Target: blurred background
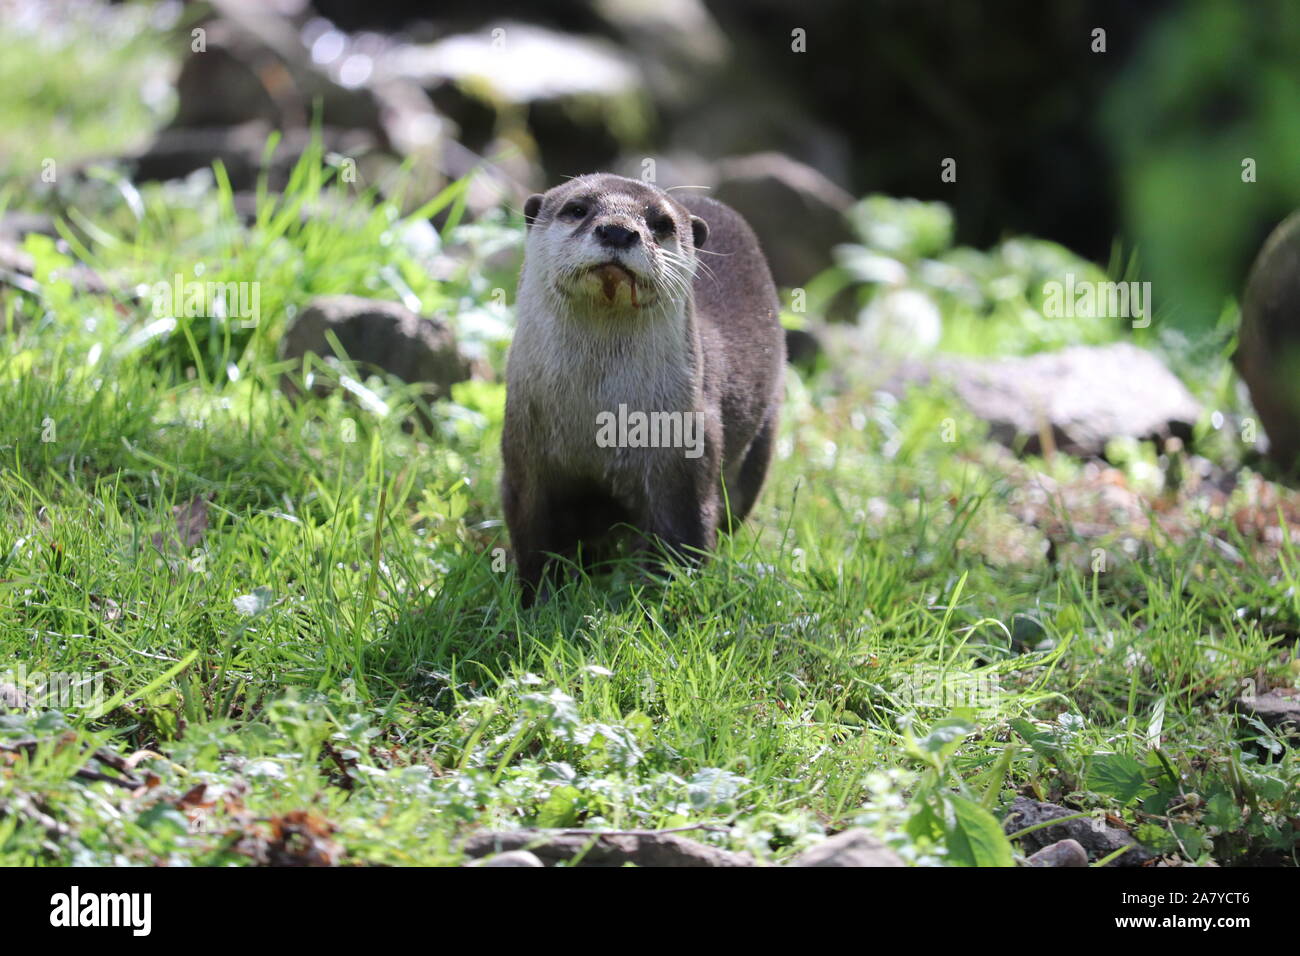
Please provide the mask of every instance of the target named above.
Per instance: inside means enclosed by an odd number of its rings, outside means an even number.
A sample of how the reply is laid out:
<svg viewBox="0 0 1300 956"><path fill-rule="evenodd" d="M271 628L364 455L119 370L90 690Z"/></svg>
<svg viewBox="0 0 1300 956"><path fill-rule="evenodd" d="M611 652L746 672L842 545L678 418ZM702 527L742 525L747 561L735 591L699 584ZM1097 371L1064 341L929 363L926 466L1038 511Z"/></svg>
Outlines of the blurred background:
<svg viewBox="0 0 1300 956"><path fill-rule="evenodd" d="M1171 323L1194 332L1211 324L1240 284L1262 239L1300 199L1300 5L1285 0L1238 4L1216 0L974 4L943 0L806 1L628 0L440 1L256 0L107 4L88 1L6 0L0 4L0 178L31 188L48 156L72 165L120 158L141 179L179 179L222 158L237 191L251 189L269 129L286 133L274 162L285 173L319 103L329 145L356 157L364 180L411 158L433 187L490 160L472 198L472 213L593 168L642 175L648 158L661 185L707 185L759 222L782 285L800 285L832 262L832 247L851 238L841 216L856 196L877 193L943 201L952 211L957 241L981 248L1021 232L1049 239L1103 265L1135 259ZM1256 160L1257 181L1245 186L1239 173L1246 158ZM944 157L957 159L957 182L939 179ZM1105 31L1105 52L1092 52L1098 27ZM791 51L801 29L807 52Z"/></svg>
<svg viewBox="0 0 1300 956"><path fill-rule="evenodd" d="M1182 0L969 3L964 0L755 0L508 0L492 3L457 0L224 0L106 3L90 0L0 0L0 184L10 218L26 208L47 208L77 177L42 175L51 160L63 171L114 166L133 182L182 180L222 160L238 201L249 207L260 170L282 188L318 114L327 150L354 161L358 185L389 189L404 162L414 170L403 204L411 209L447 183L478 169L466 209L471 220L574 174L605 168L671 185L706 186L752 219L771 257L778 284L796 288L820 276L825 309L852 315L843 288L879 276L834 250L862 238L863 217L888 228L891 211L854 205L869 194L942 202L942 207L911 207L922 254L956 243L986 250L1017 234L1047 239L1117 275L1151 280L1162 330L1194 337L1210 331L1237 294L1263 238L1300 200L1300 5L1291 0ZM941 179L941 162L955 159L956 182ZM1254 161L1255 181L1242 182L1246 159Z"/></svg>

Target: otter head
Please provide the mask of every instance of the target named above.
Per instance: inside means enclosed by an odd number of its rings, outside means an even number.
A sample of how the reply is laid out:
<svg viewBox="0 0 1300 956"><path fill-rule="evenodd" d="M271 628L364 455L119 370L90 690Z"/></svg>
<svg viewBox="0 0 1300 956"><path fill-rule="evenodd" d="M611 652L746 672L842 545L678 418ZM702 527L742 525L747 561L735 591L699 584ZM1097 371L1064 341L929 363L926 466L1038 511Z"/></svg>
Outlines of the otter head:
<svg viewBox="0 0 1300 956"><path fill-rule="evenodd" d="M580 317L617 318L680 312L690 298L698 248L704 245L709 227L658 188L639 181L610 174L595 174L577 178L527 200L524 208L528 231L525 256L525 274L545 284L545 295L563 312Z"/></svg>

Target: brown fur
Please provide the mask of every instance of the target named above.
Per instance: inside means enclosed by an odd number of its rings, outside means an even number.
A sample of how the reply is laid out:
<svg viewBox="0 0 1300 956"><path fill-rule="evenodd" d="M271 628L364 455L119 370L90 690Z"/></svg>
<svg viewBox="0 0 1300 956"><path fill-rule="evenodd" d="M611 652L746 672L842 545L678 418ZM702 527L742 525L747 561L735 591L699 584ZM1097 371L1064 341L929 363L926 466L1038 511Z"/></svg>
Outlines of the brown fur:
<svg viewBox="0 0 1300 956"><path fill-rule="evenodd" d="M518 327L509 358L507 402L503 440L503 504L527 603L541 584L549 554L572 555L580 544L588 557L620 522L638 528L641 548L657 540L677 559L696 561L712 548L728 502L731 520L742 521L754 504L770 462L782 395L785 352L775 287L755 236L738 212L700 195L675 198L652 186L606 173L568 181L525 205L529 228L518 298ZM703 444L688 457L683 448L598 447L597 416L623 405L634 412L702 412Z"/></svg>

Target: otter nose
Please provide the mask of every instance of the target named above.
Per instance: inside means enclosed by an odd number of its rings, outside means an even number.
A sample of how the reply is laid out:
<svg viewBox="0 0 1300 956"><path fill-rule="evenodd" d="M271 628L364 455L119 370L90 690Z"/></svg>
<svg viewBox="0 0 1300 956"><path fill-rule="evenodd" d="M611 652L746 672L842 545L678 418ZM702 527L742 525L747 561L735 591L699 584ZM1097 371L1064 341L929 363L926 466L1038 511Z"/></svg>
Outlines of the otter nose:
<svg viewBox="0 0 1300 956"><path fill-rule="evenodd" d="M638 233L632 230L616 224L606 223L596 227L594 231L596 238L602 245L615 249L625 249L635 245L639 238Z"/></svg>

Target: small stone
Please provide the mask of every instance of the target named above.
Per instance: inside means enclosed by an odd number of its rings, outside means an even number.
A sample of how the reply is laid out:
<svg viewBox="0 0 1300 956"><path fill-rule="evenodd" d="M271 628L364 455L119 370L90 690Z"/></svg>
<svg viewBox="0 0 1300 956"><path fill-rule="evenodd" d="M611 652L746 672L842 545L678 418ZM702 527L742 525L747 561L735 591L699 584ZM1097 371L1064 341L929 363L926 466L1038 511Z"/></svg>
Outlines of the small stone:
<svg viewBox="0 0 1300 956"><path fill-rule="evenodd" d="M1088 867L1088 856L1083 847L1076 841L1072 839L1065 839L1049 845L1035 853L1027 859L1027 865L1033 867Z"/></svg>
<svg viewBox="0 0 1300 956"><path fill-rule="evenodd" d="M1234 709L1239 713L1247 714L1256 718L1271 728L1294 735L1300 734L1300 699L1284 696L1274 691L1254 696L1244 696L1233 700Z"/></svg>
<svg viewBox="0 0 1300 956"><path fill-rule="evenodd" d="M452 330L440 320L421 317L398 303L344 295L318 297L296 318L285 334L281 347L282 357L297 359L310 352L320 356L334 355L327 333L333 331L348 358L366 369L386 372L405 382L427 384L434 398L448 397L452 385L470 378L470 363L459 351Z"/></svg>
<svg viewBox="0 0 1300 956"><path fill-rule="evenodd" d="M1109 441L1116 438L1161 439L1173 435L1189 440L1201 408L1188 390L1155 354L1123 342L1107 346L1080 346L1024 357L996 359L925 358L866 369L866 374L883 378L883 390L901 396L911 384L947 383L974 415L989 423L991 438L1030 454L1043 454L1047 440L1060 452L1081 457L1102 457Z"/></svg>
<svg viewBox="0 0 1300 956"><path fill-rule="evenodd" d="M1127 850L1107 865L1119 867L1138 866L1152 859L1152 854L1142 846L1125 830L1110 825L1094 817L1076 817L1076 811L1058 805L1040 802L1024 797L1017 797L1003 822L1004 830L1009 834L1059 818L1061 822L1041 827L1019 838L1025 852L1033 854L1054 844L1066 841L1075 841L1094 862L1122 848Z"/></svg>
<svg viewBox="0 0 1300 956"><path fill-rule="evenodd" d="M526 829L514 831L477 833L468 837L460 847L471 858L493 858L517 851L528 852L547 865L576 860L583 866L622 866L629 864L645 867L746 867L755 865L749 853L737 853L687 839L676 833L652 830L604 832L569 829L565 830Z"/></svg>
<svg viewBox="0 0 1300 956"><path fill-rule="evenodd" d="M902 859L875 836L863 828L855 828L844 831L805 851L795 858L790 865L801 867L897 867L905 865Z"/></svg>
<svg viewBox="0 0 1300 956"><path fill-rule="evenodd" d="M485 867L528 867L541 868L545 866L535 854L522 850L504 852L490 857L476 864Z"/></svg>

